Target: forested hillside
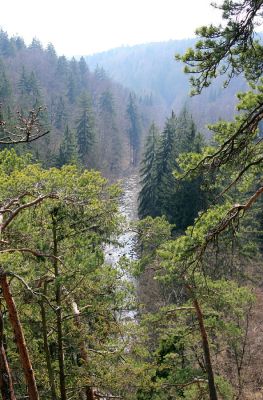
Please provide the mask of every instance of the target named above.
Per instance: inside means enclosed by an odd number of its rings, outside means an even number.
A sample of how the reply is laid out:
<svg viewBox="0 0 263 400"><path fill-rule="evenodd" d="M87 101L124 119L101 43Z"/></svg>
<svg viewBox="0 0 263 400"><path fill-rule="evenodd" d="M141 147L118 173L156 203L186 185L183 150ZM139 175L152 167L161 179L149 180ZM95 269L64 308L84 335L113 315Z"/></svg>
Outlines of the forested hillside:
<svg viewBox="0 0 263 400"><path fill-rule="evenodd" d="M90 72L84 58L67 60L65 56L57 56L54 48L50 43L45 50L39 41L35 39L27 47L21 37L8 37L7 33L0 31L0 75L1 79L0 98L2 105L2 118L10 127L16 124L17 111L24 117L29 110L41 106L42 110L39 116L44 130L48 130L52 133L31 146L36 156L46 165L55 165L60 166L70 161L101 170L105 174L109 176L119 175L133 164L138 162L133 155L139 153L145 130L151 121L154 110L147 99L137 99L135 95L110 80L106 75L103 69L98 68L95 72Z"/></svg>
<svg viewBox="0 0 263 400"><path fill-rule="evenodd" d="M230 119L234 113L236 101L235 95L237 91L245 90L246 86L245 82L242 78L234 79L226 90L223 89L223 79L216 80L212 86L208 88L206 92L202 93L199 98L189 98L190 91L187 77L183 72L183 65L175 61L175 54L184 52L196 42L193 38L186 40L172 40L167 42L153 43L140 45L129 47L123 47L86 57L87 62L93 71L98 66L103 67L111 78L136 92L143 97L148 96L153 102L158 104L158 113L156 122L162 124L167 116L173 110L178 114L184 106L187 106L193 115L199 129L203 129L208 123L214 122L219 118L223 118Z"/></svg>
<svg viewBox="0 0 263 400"><path fill-rule="evenodd" d="M20 37L10 37L0 30L0 367L0 393L3 400L257 400L263 399L263 282L262 278L263 226L263 145L262 134L263 108L263 46L255 34L255 27L263 23L263 0L224 0L219 8L222 13L222 24L197 29L198 41L169 42L161 53L162 44L144 45L133 48L111 51L113 65L115 55L130 91L109 79L101 65L91 72L84 58L70 60L57 55L52 44L44 48L36 38L28 47ZM179 74L179 65L166 56L179 51L177 62L185 65L194 99L188 100L186 78ZM210 141L198 130L218 117L224 117L209 126ZM123 69L121 54L131 58Z"/></svg>

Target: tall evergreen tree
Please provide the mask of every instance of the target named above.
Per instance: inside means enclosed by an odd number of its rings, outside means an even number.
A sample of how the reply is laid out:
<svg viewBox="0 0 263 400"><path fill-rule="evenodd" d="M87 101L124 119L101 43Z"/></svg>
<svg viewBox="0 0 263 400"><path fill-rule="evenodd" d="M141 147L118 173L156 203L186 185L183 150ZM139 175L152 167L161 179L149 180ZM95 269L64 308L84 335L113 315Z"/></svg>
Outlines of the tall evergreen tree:
<svg viewBox="0 0 263 400"><path fill-rule="evenodd" d="M9 57L14 55L15 51L14 45L13 44L11 40L9 39L8 34L1 29L0 32L0 55L3 56Z"/></svg>
<svg viewBox="0 0 263 400"><path fill-rule="evenodd" d="M67 97L69 101L71 104L75 103L76 98L77 94L76 80L74 74L72 73L71 72L68 80L67 91Z"/></svg>
<svg viewBox="0 0 263 400"><path fill-rule="evenodd" d="M54 108L55 108L55 115L54 119L55 127L58 129L60 129L64 127L67 119L67 114L66 109L65 102L62 96L60 96Z"/></svg>
<svg viewBox="0 0 263 400"><path fill-rule="evenodd" d="M139 158L140 140L141 133L140 118L139 118L135 95L134 95L130 93L128 101L127 112L129 123L129 127L128 131L130 143L130 161L131 165L136 166L138 163Z"/></svg>
<svg viewBox="0 0 263 400"><path fill-rule="evenodd" d="M202 178L198 177L190 181L177 181L175 177L175 172L179 170L177 159L180 154L193 151L200 152L202 147L202 137L196 133L196 128L191 116L184 108L177 119L173 111L171 117L167 119L164 129L158 142L152 126L150 136L147 138L141 171L141 180L142 188L139 195L139 216L142 218L149 216L155 217L164 215L170 223L174 224L178 230L183 230L192 223L198 212L203 208L206 197L201 189Z"/></svg>
<svg viewBox="0 0 263 400"><path fill-rule="evenodd" d="M58 166L60 167L64 165L65 164L70 164L77 165L78 163L78 155L77 142L76 137L73 131L71 130L70 129L68 125L66 125L64 136L64 138L60 146L58 158Z"/></svg>
<svg viewBox="0 0 263 400"><path fill-rule="evenodd" d="M189 181L179 181L174 178L174 171L180 171L176 160L181 154L191 152L201 153L204 143L202 135L197 133L196 127L191 115L188 112L186 108L184 108L179 115L176 124L175 146L174 155L175 158L173 163L174 167L172 172L173 176L173 184L171 187L169 203L166 212L168 220L176 225L177 229L183 230L193 223L199 211L204 208L206 201L206 195L201 188L202 184L202 179L201 175Z"/></svg>
<svg viewBox="0 0 263 400"><path fill-rule="evenodd" d="M79 150L79 154L82 161L83 162L87 161L87 155L90 151L94 143L95 137L95 122L94 117L91 100L87 93L83 93L80 98L79 105L79 115L76 121L76 129L77 139Z"/></svg>
<svg viewBox="0 0 263 400"><path fill-rule="evenodd" d="M6 72L4 66L4 65L0 60L0 101L2 101L6 102L7 100L11 95L12 91L11 84L8 78L7 77Z"/></svg>
<svg viewBox="0 0 263 400"><path fill-rule="evenodd" d="M175 169L176 165L175 138L176 140L176 127L177 119L175 113L172 111L171 117L166 120L165 126L160 138L160 143L157 155L157 179L159 183L159 189L158 210L158 215L168 215L171 207L171 191L174 184L173 170Z"/></svg>
<svg viewBox="0 0 263 400"><path fill-rule="evenodd" d="M149 129L149 133L146 139L144 152L141 165L140 173L141 179L140 183L142 187L138 197L139 203L138 211L140 219L145 217L150 216L155 217L161 214L158 208L159 194L159 184L157 170L157 155L159 142L158 141L158 130L154 122Z"/></svg>
<svg viewBox="0 0 263 400"><path fill-rule="evenodd" d="M118 175L120 170L120 163L122 151L122 146L119 131L117 127L115 107L115 104L112 92L110 90L106 90L100 95L99 102L99 113L100 119L99 130L100 134L99 138L100 146L99 156L100 160L100 168L107 170L108 168L113 175ZM105 155L105 147L107 147L107 152Z"/></svg>

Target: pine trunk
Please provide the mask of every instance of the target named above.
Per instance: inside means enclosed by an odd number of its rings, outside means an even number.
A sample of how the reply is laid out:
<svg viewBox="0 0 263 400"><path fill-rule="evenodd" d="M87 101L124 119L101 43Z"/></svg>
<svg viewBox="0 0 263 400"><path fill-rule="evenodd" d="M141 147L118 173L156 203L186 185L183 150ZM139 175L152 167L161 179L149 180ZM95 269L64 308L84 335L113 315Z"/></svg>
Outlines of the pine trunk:
<svg viewBox="0 0 263 400"><path fill-rule="evenodd" d="M0 312L0 389L2 397L3 400L16 400L13 385L12 378L9 366L7 359L5 350L3 342L3 334L4 328L3 319L1 311Z"/></svg>
<svg viewBox="0 0 263 400"><path fill-rule="evenodd" d="M30 359L24 336L22 327L20 322L15 303L13 299L7 279L6 274L2 273L1 275L0 282L4 299L6 303L10 321L15 335L15 338L19 353L21 363L25 377L26 382L28 387L28 394L30 400L39 400L39 397L35 378L34 373Z"/></svg>
<svg viewBox="0 0 263 400"><path fill-rule="evenodd" d="M62 320L62 312L61 305L62 307L61 296L61 285L59 281L60 274L57 257L58 257L58 251L57 228L57 224L56 219L52 214L52 220L53 244L54 248L53 252L54 258L55 256L53 263L54 267L54 271L56 282L55 281L56 288L55 292L57 309L56 314L57 335L58 347L58 355L59 369L60 391L60 400L67 400L66 387L65 373L64 358L63 339Z"/></svg>
<svg viewBox="0 0 263 400"><path fill-rule="evenodd" d="M50 353L48 343L47 326L46 317L46 313L44 304L43 300L41 300L40 305L41 309L42 329L43 336L44 350L45 354L48 373L52 400L57 400L54 375L52 366L51 361ZM45 285L44 294L46 291L46 283L45 281Z"/></svg>
<svg viewBox="0 0 263 400"><path fill-rule="evenodd" d="M80 313L77 305L76 302L73 301L72 303L72 307L74 315L74 318L76 326L80 329L81 327ZM87 354L86 346L84 340L81 340L80 345L80 353L82 361L87 365L88 361L88 352ZM92 387L86 387L85 390L85 399L88 400L95 400L94 391Z"/></svg>
<svg viewBox="0 0 263 400"><path fill-rule="evenodd" d="M204 355L205 360L208 379L209 392L210 400L218 400L217 393L215 385L213 370L211 359L209 344L206 330L204 324L203 316L202 311L198 302L196 298L193 298L193 304L196 311L197 318L198 320L199 328L202 339L202 344Z"/></svg>

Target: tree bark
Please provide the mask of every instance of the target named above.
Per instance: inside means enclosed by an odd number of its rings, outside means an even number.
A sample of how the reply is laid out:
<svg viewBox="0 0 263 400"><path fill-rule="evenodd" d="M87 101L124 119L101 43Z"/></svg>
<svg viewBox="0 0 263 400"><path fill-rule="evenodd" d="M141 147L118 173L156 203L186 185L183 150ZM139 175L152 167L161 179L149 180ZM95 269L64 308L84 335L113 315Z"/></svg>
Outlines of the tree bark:
<svg viewBox="0 0 263 400"><path fill-rule="evenodd" d="M6 303L10 321L13 329L20 357L20 359L28 389L29 400L39 400L39 397L35 378L34 373L30 359L24 336L22 327L19 318L14 300L12 296L6 274L2 272L0 278L0 283L5 301Z"/></svg>
<svg viewBox="0 0 263 400"><path fill-rule="evenodd" d="M57 310L56 313L57 337L58 343L58 354L59 370L60 390L60 394L61 400L67 400L66 387L65 373L64 358L63 339L62 320L62 312L61 305L62 307L61 296L61 285L59 282L60 273L57 259L58 253L57 227L56 216L52 215L52 222L53 244L53 254L55 257L53 260L55 279L55 283L56 287L55 292Z"/></svg>
<svg viewBox="0 0 263 400"><path fill-rule="evenodd" d="M9 366L7 359L5 350L3 342L3 335L4 327L2 313L0 310L0 389L2 397L3 400L16 400L16 399L13 386L12 378Z"/></svg>
<svg viewBox="0 0 263 400"><path fill-rule="evenodd" d="M80 313L76 302L74 301L72 301L72 306L74 317L75 322L77 327L80 329L81 327ZM88 364L88 354L86 349L85 342L84 340L81 340L80 345L80 352L81 358L84 363L84 364ZM92 387L91 386L87 386L85 389L85 396L86 400L95 400L94 391Z"/></svg>
<svg viewBox="0 0 263 400"><path fill-rule="evenodd" d="M194 308L195 308L196 314L198 320L199 328L202 340L202 344L205 361L208 378L209 394L210 400L218 400L216 387L215 385L213 369L211 359L209 344L207 334L204 323L203 315L198 301L196 298L190 285L187 284L186 287L192 296Z"/></svg>
<svg viewBox="0 0 263 400"><path fill-rule="evenodd" d="M52 400L57 400L56 390L55 383L54 375L52 366L49 348L48 343L47 327L46 314L43 298L40 302L41 313L42 325L43 340L44 346L44 350L45 354L48 373ZM47 282L44 282L44 294L46 295Z"/></svg>

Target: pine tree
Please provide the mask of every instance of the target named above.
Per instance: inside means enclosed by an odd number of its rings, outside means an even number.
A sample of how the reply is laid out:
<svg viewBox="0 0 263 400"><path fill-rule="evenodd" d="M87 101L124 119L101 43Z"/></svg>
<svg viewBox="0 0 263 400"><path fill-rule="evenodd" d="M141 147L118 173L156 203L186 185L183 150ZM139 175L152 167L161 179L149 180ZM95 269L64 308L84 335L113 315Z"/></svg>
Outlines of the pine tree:
<svg viewBox="0 0 263 400"><path fill-rule="evenodd" d="M2 56L9 57L14 55L15 51L14 45L13 44L11 40L9 39L8 34L1 29L0 32L0 55Z"/></svg>
<svg viewBox="0 0 263 400"><path fill-rule="evenodd" d="M158 210L158 215L164 215L168 216L170 214L171 204L172 189L175 181L173 176L173 172L176 167L175 138L176 140L176 127L177 119L174 112L172 111L171 117L167 119L164 129L160 137L160 143L157 155L157 179L159 183L159 189Z"/></svg>
<svg viewBox="0 0 263 400"><path fill-rule="evenodd" d="M130 162L132 166L136 166L138 163L139 158L140 140L141 133L140 120L138 113L135 96L130 93L128 101L127 112L129 123L129 127L128 131L130 144Z"/></svg>
<svg viewBox="0 0 263 400"><path fill-rule="evenodd" d="M50 60L55 62L56 60L57 62L57 56L55 48L52 43L48 43L46 50L46 51L48 55Z"/></svg>
<svg viewBox="0 0 263 400"><path fill-rule="evenodd" d="M64 100L62 96L60 96L57 103L55 107L55 118L54 116L55 122L55 127L58 129L64 128L67 118L66 108Z"/></svg>
<svg viewBox="0 0 263 400"><path fill-rule="evenodd" d="M76 121L76 129L77 139L79 150L79 155L83 163L87 160L87 156L91 149L94 143L95 137L95 123L92 106L91 99L87 93L83 93L80 98L79 105L79 116Z"/></svg>
<svg viewBox="0 0 263 400"><path fill-rule="evenodd" d="M100 154L100 168L109 168L112 174L117 175L119 174L120 168L121 151L122 147L118 129L117 127L116 118L115 105L113 96L110 90L105 90L101 95L99 99L100 131L100 138L99 138L102 150ZM104 150L106 145L108 150L106 155Z"/></svg>
<svg viewBox="0 0 263 400"><path fill-rule="evenodd" d="M77 95L77 90L75 76L71 72L70 75L68 79L67 93L67 97L69 101L71 104L75 103L75 102Z"/></svg>
<svg viewBox="0 0 263 400"><path fill-rule="evenodd" d="M201 189L202 179L200 176L190 181L178 181L175 177L175 172L179 170L177 159L181 154L193 151L200 152L203 146L202 136L196 134L196 128L191 116L184 108L177 119L173 111L171 117L167 119L164 129L158 142L153 132L147 139L141 171L141 180L142 188L139 195L139 215L141 219L147 216L165 216L171 224L174 224L179 231L183 230L188 226L192 224L199 211L204 208L206 197L204 193Z"/></svg>
<svg viewBox="0 0 263 400"><path fill-rule="evenodd" d="M84 58L85 57L81 57L79 61L78 66L80 74L80 83L82 90L87 89L88 80L89 74L89 69L87 64Z"/></svg>
<svg viewBox="0 0 263 400"><path fill-rule="evenodd" d="M18 85L19 91L21 95L27 94L29 91L29 80L28 75L26 71L24 66L23 65L22 70L18 83Z"/></svg>
<svg viewBox="0 0 263 400"><path fill-rule="evenodd" d="M6 102L10 97L12 92L11 84L7 77L6 72L4 66L4 65L0 60L0 101Z"/></svg>
<svg viewBox="0 0 263 400"><path fill-rule="evenodd" d="M142 187L139 194L139 202L138 213L140 218L145 218L143 217L150 216L155 217L161 214L158 209L159 191L159 185L157 171L157 166L158 138L158 130L154 122L149 129L149 133L146 139L145 148L143 156L141 165L140 174L141 179L140 183Z"/></svg>
<svg viewBox="0 0 263 400"><path fill-rule="evenodd" d="M76 136L72 130L70 130L68 125L66 125L66 128L64 133L64 137L59 150L58 161L57 163L59 167L63 166L65 164L69 164L78 165L78 153Z"/></svg>

